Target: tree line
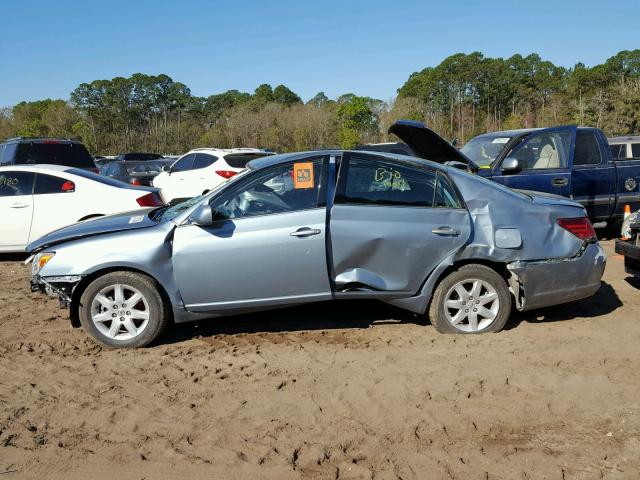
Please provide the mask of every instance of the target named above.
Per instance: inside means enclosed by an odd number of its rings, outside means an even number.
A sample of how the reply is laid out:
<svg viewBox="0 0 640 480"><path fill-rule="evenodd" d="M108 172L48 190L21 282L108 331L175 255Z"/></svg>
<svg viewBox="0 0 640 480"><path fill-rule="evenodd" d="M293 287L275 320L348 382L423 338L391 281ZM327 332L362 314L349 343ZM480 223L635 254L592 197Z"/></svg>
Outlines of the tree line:
<svg viewBox="0 0 640 480"><path fill-rule="evenodd" d="M588 67L579 62L572 68L557 66L534 53L524 57L518 54L505 59L484 57L480 52L454 54L435 66L413 73L399 89L394 99L387 101L347 93L331 100L322 91L306 102L286 86L260 85L251 93L232 90L206 97L194 96L187 86L163 74L155 76L137 73L127 78L122 77L79 84L68 100L54 99L26 102L0 110L0 138L15 136L57 136L79 138L96 154L112 154L128 151L149 151L178 154L191 148L206 146L225 148L238 146L268 148L282 152L327 147L353 148L356 144L391 140L386 133L389 125L399 118L421 120L445 137L463 142L478 134L493 130L571 124L600 127L609 135L640 133L640 54L639 50L620 52L599 65Z"/></svg>

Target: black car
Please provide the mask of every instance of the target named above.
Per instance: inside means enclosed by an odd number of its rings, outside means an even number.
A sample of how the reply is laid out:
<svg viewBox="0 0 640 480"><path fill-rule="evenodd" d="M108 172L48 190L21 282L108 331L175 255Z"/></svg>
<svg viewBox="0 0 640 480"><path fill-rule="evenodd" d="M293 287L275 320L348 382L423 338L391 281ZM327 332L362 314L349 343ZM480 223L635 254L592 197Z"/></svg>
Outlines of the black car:
<svg viewBox="0 0 640 480"><path fill-rule="evenodd" d="M0 143L0 166L39 164L51 164L83 169L98 172L95 162L83 144L75 140L60 138L37 138L15 137Z"/></svg>
<svg viewBox="0 0 640 480"><path fill-rule="evenodd" d="M629 274L636 276L640 276L640 221L636 221L629 224L630 236L626 240L617 239L615 243L615 251L616 253L624 256L625 271Z"/></svg>
<svg viewBox="0 0 640 480"><path fill-rule="evenodd" d="M106 164L101 168L100 173L105 176L119 180L134 185L151 186L153 178L161 172L163 166L169 166L175 161L171 159L166 160L162 159L158 160L136 161L128 161L116 160Z"/></svg>

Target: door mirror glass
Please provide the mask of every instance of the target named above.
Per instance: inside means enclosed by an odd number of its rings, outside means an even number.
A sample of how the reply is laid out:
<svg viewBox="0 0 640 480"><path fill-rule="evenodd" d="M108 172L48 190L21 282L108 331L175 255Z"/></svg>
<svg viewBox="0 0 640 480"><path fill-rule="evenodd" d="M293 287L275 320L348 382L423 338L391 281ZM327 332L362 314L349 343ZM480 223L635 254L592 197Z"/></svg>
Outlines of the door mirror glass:
<svg viewBox="0 0 640 480"><path fill-rule="evenodd" d="M209 204L205 203L196 208L189 217L192 224L197 225L204 226L213 224L213 213L211 208Z"/></svg>
<svg viewBox="0 0 640 480"><path fill-rule="evenodd" d="M514 173L522 169L518 159L513 157L508 157L503 160L501 168L503 173Z"/></svg>

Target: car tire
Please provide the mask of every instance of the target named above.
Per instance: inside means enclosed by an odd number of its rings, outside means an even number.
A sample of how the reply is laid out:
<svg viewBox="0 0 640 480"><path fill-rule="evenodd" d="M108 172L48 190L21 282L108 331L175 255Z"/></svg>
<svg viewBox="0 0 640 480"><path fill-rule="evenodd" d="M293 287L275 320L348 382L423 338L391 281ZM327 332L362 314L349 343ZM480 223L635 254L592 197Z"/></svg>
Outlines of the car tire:
<svg viewBox="0 0 640 480"><path fill-rule="evenodd" d="M476 264L467 264L448 274L438 285L432 298L429 309L429 317L436 330L442 333L476 334L491 332L497 332L503 329L510 315L512 306L512 299L506 282L496 271L484 265Z"/></svg>
<svg viewBox="0 0 640 480"><path fill-rule="evenodd" d="M169 310L160 292L160 288L154 280L144 275L133 272L121 271L108 273L93 280L82 293L78 307L80 321L85 330L101 343L112 348L134 348L146 346L158 337L169 322Z"/></svg>

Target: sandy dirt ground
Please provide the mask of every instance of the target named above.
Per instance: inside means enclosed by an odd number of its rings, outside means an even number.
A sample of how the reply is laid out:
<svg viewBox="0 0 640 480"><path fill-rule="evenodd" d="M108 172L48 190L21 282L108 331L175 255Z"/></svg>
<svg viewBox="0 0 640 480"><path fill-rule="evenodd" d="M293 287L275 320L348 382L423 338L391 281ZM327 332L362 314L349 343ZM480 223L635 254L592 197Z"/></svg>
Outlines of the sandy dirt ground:
<svg viewBox="0 0 640 480"><path fill-rule="evenodd" d="M613 254L611 241L603 242L610 255L602 287L593 299L513 316L505 332L478 336L440 335L423 319L377 303L346 302L311 306L171 327L154 347L134 351L108 350L70 327L65 310L60 310L56 301L28 291L28 268L14 257L0 257L0 478L82 478L165 479L169 478L492 479L640 479L640 283L624 275L622 258Z"/></svg>

